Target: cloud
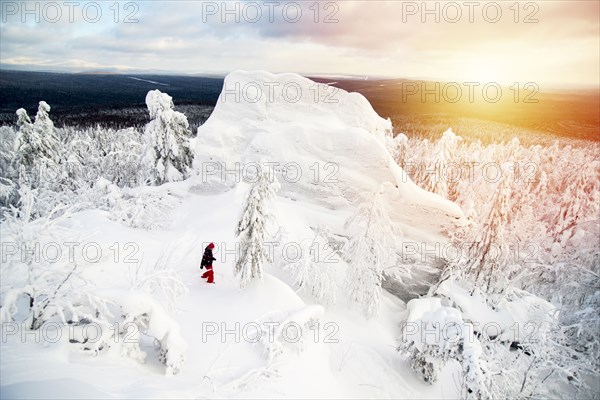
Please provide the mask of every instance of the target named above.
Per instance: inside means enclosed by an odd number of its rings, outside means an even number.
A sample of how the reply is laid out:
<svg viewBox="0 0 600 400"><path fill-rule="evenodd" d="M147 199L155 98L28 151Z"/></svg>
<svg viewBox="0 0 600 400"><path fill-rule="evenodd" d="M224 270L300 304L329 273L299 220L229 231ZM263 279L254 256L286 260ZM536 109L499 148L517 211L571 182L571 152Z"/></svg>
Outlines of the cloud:
<svg viewBox="0 0 600 400"><path fill-rule="evenodd" d="M313 2L288 1L270 2L254 1L222 2L171 1L119 2L116 9L113 2L101 2L101 18L92 24L82 12L87 2L81 2L70 23L65 12L58 23L32 23L33 15L23 24L21 15L1 15L7 21L0 23L0 55L5 66L22 59L45 60L43 65L60 65L73 69L95 66L111 67L116 65L141 69L157 69L176 72L226 72L236 68L309 73L340 73L452 79L478 69L497 70L498 79L530 80L535 79L559 83L598 83L599 55L599 3L586 1L540 2L518 3L518 15L513 2L498 2L502 16L494 23L496 7L483 1L472 10L463 2L364 1ZM528 16L538 22L524 23ZM127 17L138 22L125 23Z"/></svg>

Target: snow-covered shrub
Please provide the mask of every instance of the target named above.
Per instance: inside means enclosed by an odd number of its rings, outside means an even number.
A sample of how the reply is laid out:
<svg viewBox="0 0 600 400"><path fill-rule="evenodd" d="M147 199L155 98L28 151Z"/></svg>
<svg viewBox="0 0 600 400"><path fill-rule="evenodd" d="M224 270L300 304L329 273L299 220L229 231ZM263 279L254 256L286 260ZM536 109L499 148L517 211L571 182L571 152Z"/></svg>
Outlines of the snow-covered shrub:
<svg viewBox="0 0 600 400"><path fill-rule="evenodd" d="M263 353L269 364L279 357L289 352L298 352L302 350L306 344L306 340L310 337L314 337L314 329L318 329L318 325L315 325L320 319L324 312L324 308L319 305L309 305L297 310L290 312L283 312L268 317L256 323L261 329L253 334L257 336L250 336L249 340L257 342L261 347Z"/></svg>
<svg viewBox="0 0 600 400"><path fill-rule="evenodd" d="M2 225L2 240L3 256L2 275L0 320L4 322L12 321L18 314L29 329L38 330L45 322L57 317L63 322L84 320L93 321L102 321L100 315L109 314L105 300L89 293L91 284L81 276L78 260L64 260L51 253L40 254L40 249L49 243L53 248L58 241L52 240L65 232L59 225L71 214L63 213L57 217L58 209L45 217L32 221L31 211L33 203L32 194L21 191L21 209L12 208L10 213L5 213Z"/></svg>
<svg viewBox="0 0 600 400"><path fill-rule="evenodd" d="M106 294L106 301L110 307L106 307L101 313L97 313L98 318L85 318L70 329L71 342L78 344L80 351L87 354L96 355L109 348L117 346L121 356L133 359L139 362L145 362L147 354L142 348L142 340L146 335L154 338L154 347L159 361L166 366L166 375L178 374L183 366L186 343L181 335L179 325L168 315L175 311L177 301L187 292L187 288L178 273L169 266L173 264L174 251L162 257L150 266L139 263L128 271L131 288L128 292L112 291ZM97 326L90 331L94 333L99 329L101 334L92 341L88 340L88 324L93 322Z"/></svg>
<svg viewBox="0 0 600 400"><path fill-rule="evenodd" d="M159 185L165 182L178 181L187 178L192 164L193 155L189 145L189 139L191 135L187 119L184 114L174 111L172 98L168 95L157 90L147 92L146 101L151 120L146 126L144 135L148 147L144 160L149 165L152 183Z"/></svg>
<svg viewBox="0 0 600 400"><path fill-rule="evenodd" d="M149 295L144 292L132 292L123 298L119 299L124 317L123 323L126 325L130 323L137 327L137 332L153 337L159 353L159 361L166 366L166 375L174 375L180 372L184 362L184 354L187 347L186 341L181 334L179 326L175 320L169 316L168 312ZM135 344L135 339L134 343L125 349L126 354L132 354L139 358L144 358L143 353Z"/></svg>
<svg viewBox="0 0 600 400"><path fill-rule="evenodd" d="M140 133L132 128L115 131L107 130L100 131L106 138L106 144L102 150L105 155L101 159L99 173L115 184L120 187L134 187L139 185L144 179L147 172L143 168L142 159L144 147Z"/></svg>
<svg viewBox="0 0 600 400"><path fill-rule="evenodd" d="M35 168L35 163L38 155L41 151L42 145L41 140L38 136L33 127L33 124L25 109L21 108L16 111L17 117L18 134L14 145L14 149L16 153L19 172L20 175Z"/></svg>
<svg viewBox="0 0 600 400"><path fill-rule="evenodd" d="M134 268L130 268L129 273L129 279L133 290L138 291L145 291L153 295L153 297L158 298L169 312L174 312L177 301L189 291L180 275L172 266L177 264L177 252L174 250L165 253L151 265L139 263Z"/></svg>
<svg viewBox="0 0 600 400"><path fill-rule="evenodd" d="M174 206L174 202L168 193L156 192L143 192L128 198L125 197L116 203L111 209L111 213L110 218L132 228L137 228L149 230L160 229L164 229L169 226L171 221L170 216Z"/></svg>
<svg viewBox="0 0 600 400"><path fill-rule="evenodd" d="M240 276L240 284L243 288L251 279L262 278L263 265L265 261L272 262L266 244L268 237L269 224L275 221L271 209L271 204L280 186L273 172L263 167L259 172L256 183L252 185L242 211L241 216L236 228L235 235L240 241L240 253L235 266L235 274Z"/></svg>
<svg viewBox="0 0 600 400"><path fill-rule="evenodd" d="M597 209L598 205L597 192L595 197L592 194L596 188L594 182L599 177L587 169L589 168L584 168L568 183L565 192L569 194L562 197L560 203L560 207L551 222L553 229L551 237L563 248L567 247L568 241L573 238L577 231L579 222L585 222L590 216L586 214L591 210Z"/></svg>
<svg viewBox="0 0 600 400"><path fill-rule="evenodd" d="M91 189L87 190L81 198L82 201L86 201L90 207L109 211L116 207L123 200L123 194L120 188L105 178L101 177L96 181Z"/></svg>
<svg viewBox="0 0 600 400"><path fill-rule="evenodd" d="M570 397L582 396L587 398L595 389L588 384L599 375L596 368L589 362L595 358L574 346L561 323L561 312L555 307L541 298L522 290L511 288L501 295L495 294L490 295L477 288L467 290L453 280L445 280L436 291L436 295L459 312L462 319L473 326L474 333L480 342L480 348L473 348L479 355L479 364L485 369L486 389L489 393L485 398L555 398L566 394ZM497 298L492 301L488 300L489 296Z"/></svg>
<svg viewBox="0 0 600 400"><path fill-rule="evenodd" d="M179 325L169 314L147 291L132 290L127 292L117 291L112 291L106 294L105 300L106 308L99 313L97 318L87 318L79 320L75 325L70 327L69 334L70 342L76 345L82 353L95 356L112 347L117 347L122 357L130 358L142 363L146 361L147 353L142 350L142 337L147 336L153 338L158 360L166 366L165 375L174 375L180 372L184 362L184 355L187 345L185 339L181 336ZM94 323L94 329L89 329L91 323ZM89 334L93 334L94 338L90 340Z"/></svg>
<svg viewBox="0 0 600 400"><path fill-rule="evenodd" d="M379 302L381 294L382 278L383 269L394 264L396 260L396 240L400 232L394 225L388 215L383 197L385 187L385 183L375 193L366 195L363 200L358 206L356 213L347 220L345 224L346 229L352 228L351 238L345 252L349 266L346 279L346 286L352 300L362 307L367 317L371 317L377 314L379 310Z"/></svg>
<svg viewBox="0 0 600 400"><path fill-rule="evenodd" d="M115 337L119 333L115 331L115 325L120 315L119 306L110 299L104 296L96 294L91 294L90 287L77 298L77 310L71 314L70 318L60 318L67 324L69 343L75 346L79 352L91 356L97 356L111 347L112 344L116 342ZM82 314L81 309L86 311Z"/></svg>
<svg viewBox="0 0 600 400"><path fill-rule="evenodd" d="M487 398L490 376L485 364L481 362L480 358L482 351L480 342L474 334L473 325L464 321L459 310L443 305L440 298L412 299L407 305L406 317L403 322L403 330L398 351L408 356L408 361L412 369L421 376L423 380L432 384L436 382L442 368L451 360L460 363L463 373L463 393L466 398Z"/></svg>

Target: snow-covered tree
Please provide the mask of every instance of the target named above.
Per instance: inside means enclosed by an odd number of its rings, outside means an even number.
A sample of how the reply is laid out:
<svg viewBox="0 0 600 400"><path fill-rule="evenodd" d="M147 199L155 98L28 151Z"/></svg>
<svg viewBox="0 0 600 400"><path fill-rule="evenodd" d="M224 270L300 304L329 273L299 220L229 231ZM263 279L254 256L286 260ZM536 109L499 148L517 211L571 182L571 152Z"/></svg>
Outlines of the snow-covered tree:
<svg viewBox="0 0 600 400"><path fill-rule="evenodd" d="M274 221L274 217L270 208L280 186L273 172L263 167L258 175L256 183L251 187L235 232L241 246L240 253L235 266L235 275L239 274L241 287L244 287L252 278L262 278L263 265L265 261L272 262L266 243L269 235L268 230L270 223Z"/></svg>
<svg viewBox="0 0 600 400"><path fill-rule="evenodd" d="M396 260L396 239L400 232L390 219L386 209L384 197L386 184L382 184L380 188L373 194L365 195L365 199L359 204L355 214L348 219L345 224L346 229L352 227L353 231L345 253L349 266L346 279L346 285L351 299L362 307L367 317L372 317L378 313L383 274L383 269L394 264Z"/></svg>
<svg viewBox="0 0 600 400"><path fill-rule="evenodd" d="M463 140L455 143L452 153L453 159L462 169L455 189L456 201L470 218L471 224L454 232L454 248L460 249L457 259L449 260L440 281L456 280L469 292L484 291L487 304L494 307L524 290L554 304L560 310L553 324L538 342L514 345L496 340L482 341L482 356L494 377L490 397L507 398L555 398L568 392L570 397L591 397L588 382L597 376L600 344L597 334L600 324L597 311L600 300L600 248L598 243L600 192L600 180L591 178L600 176L600 163L597 158L598 144L572 141L568 144L536 136L536 144L528 146L515 139L508 142L483 144L477 140ZM413 180L422 187L427 183L422 171L433 171L432 156L437 154L441 144L412 136L405 157L408 165L419 165L425 161L426 168L406 169ZM513 310L524 310L529 307L513 306L509 315L517 316ZM430 289L430 296L439 294L437 285Z"/></svg>
<svg viewBox="0 0 600 400"><path fill-rule="evenodd" d="M36 115L35 122L32 124L27 112L23 109L17 110L18 119L17 123L19 130L15 145L15 149L17 154L17 166L20 176L20 181L28 184L32 187L47 186L54 183L54 175L61 160L60 151L60 145L56 135L54 125L49 117L50 106L45 101L40 101L38 111Z"/></svg>
<svg viewBox="0 0 600 400"><path fill-rule="evenodd" d="M587 168L583 167L580 173L569 182L565 192L565 195L561 197L560 207L553 220L554 228L552 234L552 238L563 247L566 247L568 240L572 238L575 233L579 222L590 220L590 216L587 213L591 207L598 206L595 198L590 195L594 189L594 184L593 179L588 174Z"/></svg>
<svg viewBox="0 0 600 400"><path fill-rule="evenodd" d="M101 176L121 188L126 187L133 187L140 184L144 176L144 171L141 164L144 148L140 132L132 128L120 130L108 129L99 126L82 130L65 129L64 139L66 151L68 182L75 188L93 185Z"/></svg>
<svg viewBox="0 0 600 400"><path fill-rule="evenodd" d="M510 194L510 188L506 174L501 179L486 217L480 225L472 228L466 237L466 244L458 247L466 250L459 259L455 260L450 267L462 274L476 286L488 293L502 293L508 287L513 265L509 257L509 248L506 233L508 208L507 204Z"/></svg>
<svg viewBox="0 0 600 400"><path fill-rule="evenodd" d="M17 192L18 176L16 172L14 160L16 155L14 149L14 144L16 137L16 133L12 127L2 126L0 130L0 209L8 207L10 205L16 205L17 198L16 197Z"/></svg>
<svg viewBox="0 0 600 400"><path fill-rule="evenodd" d="M405 165L407 154L408 142L408 138L404 133L400 133L394 137L386 136L386 146L389 152L392 157L401 167Z"/></svg>
<svg viewBox="0 0 600 400"><path fill-rule="evenodd" d="M40 101L33 126L34 130L36 130L41 137L48 151L48 157L57 156L50 151L58 152L57 143L57 139L54 124L50 118L49 113L51 109L49 105L44 101ZM55 161L59 161L56 158Z"/></svg>
<svg viewBox="0 0 600 400"><path fill-rule="evenodd" d="M30 169L34 168L34 162L37 157L37 153L39 150L40 144L40 140L34 133L33 124L25 109L21 108L16 111L17 117L18 135L15 144L15 151L18 153L20 164L23 168Z"/></svg>
<svg viewBox="0 0 600 400"><path fill-rule="evenodd" d="M442 137L438 142L431 157L426 163L423 177L423 187L427 190L447 198L455 199L455 188L456 182L455 177L451 175L453 165L457 165L456 160L455 152L457 144L462 138L453 133L451 129L443 133Z"/></svg>
<svg viewBox="0 0 600 400"><path fill-rule="evenodd" d="M600 308L600 252L593 241L597 242L597 238L585 238L575 250L570 248L553 256L546 262L540 265L528 266L529 273L524 274L521 285L556 304L560 311L558 315L558 325L554 331L554 341L556 345L552 353L559 354L563 359L562 364L571 366L574 371L579 371L578 375L584 376L592 371L600 371L600 338L597 334L600 330L600 316L597 312ZM557 242L553 246L560 246ZM577 382L570 380L573 384Z"/></svg>
<svg viewBox="0 0 600 400"><path fill-rule="evenodd" d="M285 264L284 269L290 271L294 279L295 284L300 288L313 295L316 300L324 306L329 306L335 304L337 286L335 281L334 268L340 260L327 241L328 232L316 229L314 237L310 240L303 242L296 247L300 254L290 256L293 261L284 260Z"/></svg>
<svg viewBox="0 0 600 400"><path fill-rule="evenodd" d="M144 159L150 169L150 178L153 183L159 185L166 182L179 181L188 177L193 158L189 143L191 134L186 116L179 112L175 111L172 99L169 95L158 90L148 91L146 102L150 116L152 120L145 127L145 139L148 147Z"/></svg>

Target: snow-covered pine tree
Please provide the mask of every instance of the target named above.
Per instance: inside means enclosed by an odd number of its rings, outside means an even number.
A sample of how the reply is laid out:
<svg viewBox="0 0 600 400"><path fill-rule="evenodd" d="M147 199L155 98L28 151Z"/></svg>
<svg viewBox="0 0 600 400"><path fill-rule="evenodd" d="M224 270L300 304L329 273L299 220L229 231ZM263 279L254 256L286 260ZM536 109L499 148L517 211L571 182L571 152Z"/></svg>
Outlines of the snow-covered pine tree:
<svg viewBox="0 0 600 400"><path fill-rule="evenodd" d="M240 240L241 252L235 266L235 275L240 274L240 284L243 288L252 278L261 278L265 260L272 262L267 248L265 244L268 236L268 224L275 219L270 208L280 186L273 172L263 167L258 175L257 182L251 187L240 218L236 228L236 237Z"/></svg>
<svg viewBox="0 0 600 400"><path fill-rule="evenodd" d="M470 280L488 294L497 293L503 293L508 287L511 270L509 268L509 248L506 235L508 200L510 196L510 186L508 182L508 171L504 170L498 185L494 199L482 224L476 228L475 237L469 245L466 257L462 257L459 261L462 265L456 270L462 270Z"/></svg>
<svg viewBox="0 0 600 400"><path fill-rule="evenodd" d="M38 147L39 140L35 137L32 122L25 109L21 108L16 111L18 131L15 143L15 150L17 154L20 166L26 170L30 170L33 168L34 162Z"/></svg>
<svg viewBox="0 0 600 400"><path fill-rule="evenodd" d="M369 195L358 207L356 213L347 220L345 224L346 229L352 226L358 226L357 232L353 234L348 244L348 250L345 252L349 266L346 278L346 286L350 294L351 299L362 307L367 317L375 316L378 312L381 292L383 269L394 264L396 260L396 239L400 232L388 216L385 206L384 195L386 185L384 182L375 193Z"/></svg>
<svg viewBox="0 0 600 400"><path fill-rule="evenodd" d="M44 166L48 168L56 168L56 166L61 160L61 156L60 151L61 147L58 139L54 125L49 115L51 108L45 101L40 101L38 109L33 126L34 131L35 131L40 139L41 147L40 151L43 158Z"/></svg>
<svg viewBox="0 0 600 400"><path fill-rule="evenodd" d="M397 164L404 168L406 161L407 155L408 141L408 137L404 133L400 133L393 137L390 135L386 137L386 146L390 154Z"/></svg>
<svg viewBox="0 0 600 400"><path fill-rule="evenodd" d="M558 243L564 248L569 240L573 237L580 222L590 221L588 213L592 207L596 206L596 213L591 214L597 214L597 206L596 199L590 194L594 192L594 181L588 176L588 168L583 167L577 176L570 180L565 192L561 197L560 207L557 214L554 216L552 234L551 236L554 242Z"/></svg>
<svg viewBox="0 0 600 400"><path fill-rule="evenodd" d="M442 136L435 148L434 153L430 160L424 173L426 174L423 179L424 189L440 195L445 198L450 198L455 201L455 192L454 187L457 183L453 181L453 177L449 175L452 170L450 163L454 162L454 154L457 144L462 138L453 133L449 128Z"/></svg>
<svg viewBox="0 0 600 400"><path fill-rule="evenodd" d="M49 117L50 106L45 101L40 101L38 111L36 115L35 122L32 124L26 110L22 109L17 110L19 132L16 140L15 147L17 154L17 164L19 172L19 180L28 184L33 188L49 182L45 179L50 177L47 171L56 171L56 168L61 158L59 153L60 145L55 133L54 125Z"/></svg>
<svg viewBox="0 0 600 400"><path fill-rule="evenodd" d="M144 159L150 170L150 180L157 185L167 182L178 181L187 178L192 163L193 155L188 142L191 135L188 121L185 115L174 110L174 105L172 99L169 95L158 90L151 90L146 97L146 103L152 120L145 127L145 139L148 147Z"/></svg>
<svg viewBox="0 0 600 400"><path fill-rule="evenodd" d="M54 125L49 116L49 113L51 109L49 105L44 101L40 101L33 126L34 130L38 132L46 149L49 158L55 157L58 150L57 145L57 139ZM52 150L56 153L52 154L51 150Z"/></svg>

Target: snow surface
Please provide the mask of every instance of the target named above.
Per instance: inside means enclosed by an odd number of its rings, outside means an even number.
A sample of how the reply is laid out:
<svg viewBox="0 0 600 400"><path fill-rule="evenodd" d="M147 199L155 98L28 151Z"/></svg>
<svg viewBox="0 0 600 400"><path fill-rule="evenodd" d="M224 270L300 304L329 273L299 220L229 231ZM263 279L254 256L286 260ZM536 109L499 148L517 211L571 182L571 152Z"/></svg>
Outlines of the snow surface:
<svg viewBox="0 0 600 400"><path fill-rule="evenodd" d="M391 182L395 190L386 192L391 216L400 227L406 240L445 242L444 232L464 217L457 205L418 188L390 156L383 143L392 123L379 117L361 94L335 91L336 103L324 102L324 87L318 99L313 98L315 83L297 75L238 71L227 76L224 86L253 83L265 91L261 101L230 101L223 93L210 119L197 130L195 167L198 174L185 181L165 184L159 187L138 190L163 194L175 204L169 226L162 230L134 229L110 220L107 212L92 210L77 213L69 219L68 229L100 244L105 253L99 262L83 266L85 277L94 282L99 291L129 291L128 274L135 265L115 261L108 246L133 242L140 248L134 257L152 265L166 252L175 252L169 266L182 276L189 290L170 315L159 315L166 325L178 324L182 342L187 345L182 373L167 378L150 342L141 348L149 355L143 364L110 349L94 358L77 353L67 339L55 344L21 343L18 336L9 336L0 345L1 398L110 398L203 398L210 397L277 398L323 397L346 398L456 398L459 393L451 367L444 371L438 384L432 386L420 381L396 351L399 326L405 307L401 300L384 291L379 315L367 321L357 306L350 303L339 279L337 303L327 310L317 305L310 295L297 291L287 271L269 266L263 279L240 290L238 278L233 276L234 257L223 252L222 245L234 249L234 231L248 185L202 173L203 163L224 162L232 170L236 162L246 163L262 159L283 164L295 161L301 167L302 177L295 184L279 178L282 188L276 201L279 225L284 226L291 240L301 241L313 236L312 228L330 226L333 232L344 236L343 221L352 213L357 194L375 190L384 182ZM266 321L295 322L303 327L304 338L300 345L283 344L275 358L266 357L263 344L234 339L235 334L202 336L208 323L234 330L235 324ZM200 277L199 263L206 243L215 242L215 285L208 285ZM303 90L300 101L290 103L276 89L274 101L267 101L268 84L286 85L292 82ZM325 182L327 161L338 165L337 182ZM314 340L309 324L320 321L319 340ZM320 162L321 179L315 180L311 166ZM130 301L127 308L147 307L147 302ZM341 261L335 268L342 278L347 265ZM153 328L160 337L166 335L162 324ZM325 343L328 333L335 342Z"/></svg>

